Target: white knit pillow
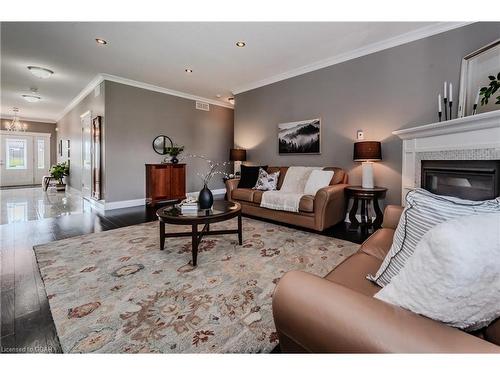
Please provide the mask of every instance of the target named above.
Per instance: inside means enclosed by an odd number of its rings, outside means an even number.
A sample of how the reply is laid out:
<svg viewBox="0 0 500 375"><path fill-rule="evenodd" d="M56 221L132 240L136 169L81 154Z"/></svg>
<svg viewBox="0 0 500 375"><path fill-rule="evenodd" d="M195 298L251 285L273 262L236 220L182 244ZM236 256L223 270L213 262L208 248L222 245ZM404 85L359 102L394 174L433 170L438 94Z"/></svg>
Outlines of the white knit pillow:
<svg viewBox="0 0 500 375"><path fill-rule="evenodd" d="M304 189L304 194L309 195L314 195L322 188L329 186L331 180L334 174L334 171L318 170L313 170L309 176Z"/></svg>
<svg viewBox="0 0 500 375"><path fill-rule="evenodd" d="M389 284L376 294L375 298L391 303L454 327L471 331L487 326L500 315L500 212L462 217L447 221L438 225L426 233L418 244L413 255L408 259L405 265Z"/></svg>
<svg viewBox="0 0 500 375"><path fill-rule="evenodd" d="M423 189L416 189L409 192L406 197L406 206L395 232L393 244L390 249L376 274L377 275L368 275L367 278L382 287L388 284L394 276L398 274L413 253L418 243L427 231L440 223L463 216L467 216L484 213L500 212L500 198L484 201L475 201L465 200L453 197L441 196L433 194Z"/></svg>

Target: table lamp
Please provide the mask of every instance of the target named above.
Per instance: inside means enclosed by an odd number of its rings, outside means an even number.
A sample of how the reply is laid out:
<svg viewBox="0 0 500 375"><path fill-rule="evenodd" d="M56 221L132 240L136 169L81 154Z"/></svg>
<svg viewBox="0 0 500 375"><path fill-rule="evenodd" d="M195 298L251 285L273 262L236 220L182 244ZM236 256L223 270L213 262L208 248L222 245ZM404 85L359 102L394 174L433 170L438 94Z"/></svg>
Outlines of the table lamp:
<svg viewBox="0 0 500 375"><path fill-rule="evenodd" d="M382 160L381 149L381 143L376 141L363 141L354 143L354 147L353 158L354 161L362 162L362 188L374 188L373 171L373 162Z"/></svg>
<svg viewBox="0 0 500 375"><path fill-rule="evenodd" d="M234 171L235 175L239 175L241 170L241 162L246 161L246 150L244 149L237 149L231 148L230 151L230 161L234 161Z"/></svg>

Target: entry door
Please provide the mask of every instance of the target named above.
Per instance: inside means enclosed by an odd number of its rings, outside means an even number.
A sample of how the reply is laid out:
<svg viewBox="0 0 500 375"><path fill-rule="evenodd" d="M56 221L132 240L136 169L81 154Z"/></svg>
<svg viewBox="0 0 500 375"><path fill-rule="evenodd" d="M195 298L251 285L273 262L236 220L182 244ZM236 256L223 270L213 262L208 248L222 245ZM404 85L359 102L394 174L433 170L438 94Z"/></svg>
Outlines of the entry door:
<svg viewBox="0 0 500 375"><path fill-rule="evenodd" d="M82 197L90 199L91 195L92 187L92 181L91 158L91 113L92 112L88 111L81 115L82 135Z"/></svg>
<svg viewBox="0 0 500 375"><path fill-rule="evenodd" d="M33 184L34 179L33 162L33 138L30 136L24 136L17 133L8 134L2 133L0 136L1 140L0 145L0 160L1 168L0 172L1 176L0 181L1 186L5 186L26 185Z"/></svg>
<svg viewBox="0 0 500 375"><path fill-rule="evenodd" d="M0 186L11 186L22 185L41 184L44 175L47 175L50 167L50 134L40 133L10 132L2 131L0 133Z"/></svg>
<svg viewBox="0 0 500 375"><path fill-rule="evenodd" d="M33 136L33 144L34 164L33 168L34 172L34 184L41 184L44 176L49 175L51 150L50 147L50 137L46 136Z"/></svg>

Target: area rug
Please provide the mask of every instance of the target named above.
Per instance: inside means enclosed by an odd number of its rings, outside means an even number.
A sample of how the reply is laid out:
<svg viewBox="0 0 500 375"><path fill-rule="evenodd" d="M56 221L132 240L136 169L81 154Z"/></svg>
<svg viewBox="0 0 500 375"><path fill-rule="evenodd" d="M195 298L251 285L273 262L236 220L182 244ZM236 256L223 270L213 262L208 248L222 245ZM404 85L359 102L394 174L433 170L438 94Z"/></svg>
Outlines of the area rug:
<svg viewBox="0 0 500 375"><path fill-rule="evenodd" d="M141 352L176 353L246 353L269 352L279 343L272 316L272 294L277 283L284 273L290 270L302 270L323 276L360 247L353 243L243 217L243 246L238 246L236 234L207 237L200 243L197 268L188 264L191 258L191 241L189 237L166 239L164 252L159 250L158 222L154 222L52 242L34 248L60 342L64 352L134 353ZM223 229L236 228L235 220L211 225L211 229ZM167 227L167 230L178 231L188 227Z"/></svg>

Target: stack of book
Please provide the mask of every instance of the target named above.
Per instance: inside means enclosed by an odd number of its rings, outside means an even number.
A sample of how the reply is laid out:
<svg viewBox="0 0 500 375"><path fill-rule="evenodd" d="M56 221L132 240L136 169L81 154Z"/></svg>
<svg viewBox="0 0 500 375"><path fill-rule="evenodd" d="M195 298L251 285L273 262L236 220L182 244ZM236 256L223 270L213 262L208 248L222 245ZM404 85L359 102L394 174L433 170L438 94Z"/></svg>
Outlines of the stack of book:
<svg viewBox="0 0 500 375"><path fill-rule="evenodd" d="M181 213L186 214L196 214L198 211L198 203L196 202L185 202L180 205Z"/></svg>

